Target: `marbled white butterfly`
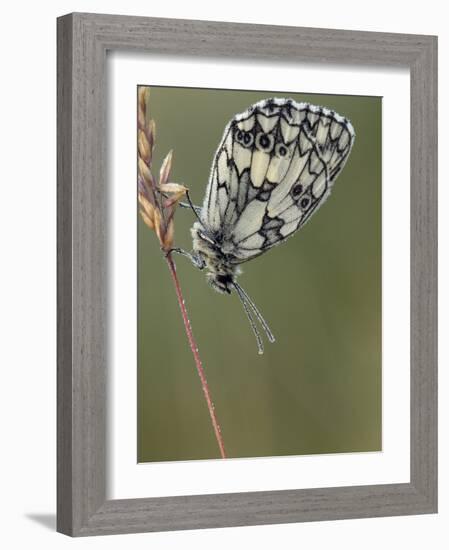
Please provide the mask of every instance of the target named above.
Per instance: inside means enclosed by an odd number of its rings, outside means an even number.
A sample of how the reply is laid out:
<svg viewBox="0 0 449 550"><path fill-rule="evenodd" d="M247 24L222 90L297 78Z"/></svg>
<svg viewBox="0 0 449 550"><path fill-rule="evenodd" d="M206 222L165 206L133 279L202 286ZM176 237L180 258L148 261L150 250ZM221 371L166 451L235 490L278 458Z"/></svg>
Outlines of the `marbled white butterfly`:
<svg viewBox="0 0 449 550"><path fill-rule="evenodd" d="M258 256L284 241L302 227L325 201L330 194L334 181L346 162L354 141L354 129L349 121L330 109L287 99L270 98L254 104L244 112L233 117L225 128L223 137L215 155L202 208L191 205L197 217L191 231L193 239L193 250L191 254L179 249L174 250L188 256L199 269L208 269L207 278L214 289L225 294L235 290L243 305L257 340L259 353L263 353L263 344L252 315L258 319L270 342L274 342L273 334L255 305L236 280L241 264Z"/></svg>

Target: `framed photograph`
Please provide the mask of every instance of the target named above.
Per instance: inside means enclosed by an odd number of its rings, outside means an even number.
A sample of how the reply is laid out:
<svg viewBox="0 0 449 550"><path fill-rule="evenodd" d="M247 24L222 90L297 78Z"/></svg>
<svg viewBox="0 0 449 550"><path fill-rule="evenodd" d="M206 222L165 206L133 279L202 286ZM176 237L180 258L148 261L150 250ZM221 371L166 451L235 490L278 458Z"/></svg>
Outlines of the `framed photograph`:
<svg viewBox="0 0 449 550"><path fill-rule="evenodd" d="M72 14L58 18L58 532L77 536L431 513L437 512L437 101L437 37L89 14Z"/></svg>

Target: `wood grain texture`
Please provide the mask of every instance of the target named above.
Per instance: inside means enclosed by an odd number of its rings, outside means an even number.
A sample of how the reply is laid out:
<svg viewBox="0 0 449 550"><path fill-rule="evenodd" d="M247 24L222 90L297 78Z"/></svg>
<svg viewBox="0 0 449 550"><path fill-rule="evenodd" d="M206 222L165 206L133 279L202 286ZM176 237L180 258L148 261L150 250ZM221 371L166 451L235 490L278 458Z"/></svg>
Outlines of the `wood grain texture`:
<svg viewBox="0 0 449 550"><path fill-rule="evenodd" d="M294 522L395 515L431 513L437 510L437 108L437 38L430 36L364 32L87 14L71 14L58 19L58 522L57 531L74 536ZM201 57L251 58L256 60L299 61L347 64L372 64L409 67L411 78L411 483L400 484L121 500L106 501L106 393L108 354L107 330L108 322L107 300L108 242L106 155L106 52L111 49Z"/></svg>
<svg viewBox="0 0 449 550"><path fill-rule="evenodd" d="M71 172L72 162L71 136L72 118L72 23L71 16L58 20L57 67L57 95L58 99L57 114L58 153L57 158L57 249L58 253L57 272L57 316L58 320L57 339L57 497L58 504L57 529L62 532L70 533L72 528L72 504L73 500L72 483L72 439L71 435L72 417L72 385L71 381L72 361L72 327L71 323L72 307L72 239L71 226L72 214L71 210L72 198Z"/></svg>
<svg viewBox="0 0 449 550"><path fill-rule="evenodd" d="M411 342L411 479L414 486L429 498L436 510L437 506L437 307L437 104L437 40L424 49L411 66Z"/></svg>

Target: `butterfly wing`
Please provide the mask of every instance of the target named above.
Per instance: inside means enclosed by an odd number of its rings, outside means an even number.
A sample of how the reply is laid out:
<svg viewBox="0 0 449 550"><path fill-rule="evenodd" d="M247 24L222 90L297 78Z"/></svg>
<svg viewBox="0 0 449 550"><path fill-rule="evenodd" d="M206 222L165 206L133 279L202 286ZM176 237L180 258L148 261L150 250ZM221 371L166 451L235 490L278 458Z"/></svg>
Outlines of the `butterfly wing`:
<svg viewBox="0 0 449 550"><path fill-rule="evenodd" d="M227 126L213 162L210 178L201 216L206 229L232 263L241 263L257 256L286 239L303 226L329 195L334 181L346 162L354 140L354 131L350 122L331 110L286 99L268 99L255 104L243 113L234 117Z"/></svg>

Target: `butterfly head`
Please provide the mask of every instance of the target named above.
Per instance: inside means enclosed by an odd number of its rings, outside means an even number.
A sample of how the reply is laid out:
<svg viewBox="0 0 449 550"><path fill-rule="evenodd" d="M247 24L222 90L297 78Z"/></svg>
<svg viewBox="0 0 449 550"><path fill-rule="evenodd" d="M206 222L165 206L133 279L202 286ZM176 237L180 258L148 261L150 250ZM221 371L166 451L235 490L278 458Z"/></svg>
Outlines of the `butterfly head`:
<svg viewBox="0 0 449 550"><path fill-rule="evenodd" d="M208 283L217 291L221 293L226 293L230 294L232 289L234 288L234 275L210 271L206 276Z"/></svg>

